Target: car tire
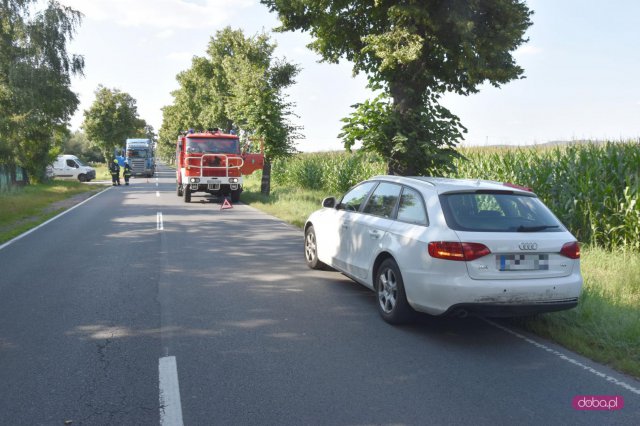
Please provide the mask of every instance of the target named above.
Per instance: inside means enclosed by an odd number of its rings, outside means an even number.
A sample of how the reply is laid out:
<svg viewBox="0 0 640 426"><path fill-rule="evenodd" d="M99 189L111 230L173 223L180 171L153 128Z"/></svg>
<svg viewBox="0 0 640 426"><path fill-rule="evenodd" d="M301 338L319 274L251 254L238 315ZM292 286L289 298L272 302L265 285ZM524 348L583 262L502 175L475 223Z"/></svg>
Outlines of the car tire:
<svg viewBox="0 0 640 426"><path fill-rule="evenodd" d="M311 224L305 231L305 242L304 246L305 250L305 260L308 267L312 269L319 270L324 270L329 269L327 265L319 260L317 254L317 246L315 230Z"/></svg>
<svg viewBox="0 0 640 426"><path fill-rule="evenodd" d="M86 182L87 180L87 178L85 174L79 174L78 176L78 180L81 182Z"/></svg>
<svg viewBox="0 0 640 426"><path fill-rule="evenodd" d="M235 203L239 202L240 198L241 190L239 189L235 190L232 190L230 194L231 201L234 203Z"/></svg>
<svg viewBox="0 0 640 426"><path fill-rule="evenodd" d="M376 271L375 280L376 301L379 313L386 322L396 325L403 324L411 321L415 312L408 303L400 270L395 260L388 258L382 262Z"/></svg>
<svg viewBox="0 0 640 426"><path fill-rule="evenodd" d="M177 187L176 192L178 197L182 197L183 195L183 189L181 184L177 183Z"/></svg>
<svg viewBox="0 0 640 426"><path fill-rule="evenodd" d="M190 203L191 201L191 191L189 186L187 185L185 185L183 189L184 197L184 202L186 203Z"/></svg>

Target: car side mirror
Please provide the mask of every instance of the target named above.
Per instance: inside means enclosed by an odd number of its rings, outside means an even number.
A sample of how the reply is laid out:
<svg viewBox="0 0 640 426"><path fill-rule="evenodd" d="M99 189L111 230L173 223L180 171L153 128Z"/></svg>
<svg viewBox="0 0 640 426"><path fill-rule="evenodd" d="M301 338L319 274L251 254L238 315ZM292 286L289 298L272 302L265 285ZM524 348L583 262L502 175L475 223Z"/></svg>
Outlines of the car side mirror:
<svg viewBox="0 0 640 426"><path fill-rule="evenodd" d="M336 199L333 197L327 197L329 198L325 198L322 203L322 206L326 208L334 208L336 204Z"/></svg>

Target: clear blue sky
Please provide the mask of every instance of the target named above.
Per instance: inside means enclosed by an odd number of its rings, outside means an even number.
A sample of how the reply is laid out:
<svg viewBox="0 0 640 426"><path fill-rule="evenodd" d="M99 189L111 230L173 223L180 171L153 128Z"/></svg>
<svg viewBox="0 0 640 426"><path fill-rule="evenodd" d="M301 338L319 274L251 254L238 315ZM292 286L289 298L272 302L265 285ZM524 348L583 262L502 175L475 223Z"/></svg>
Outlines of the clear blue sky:
<svg viewBox="0 0 640 426"><path fill-rule="evenodd" d="M528 35L530 42L516 52L517 61L525 70L525 79L514 81L498 89L486 85L479 93L468 97L446 96L443 103L460 118L469 131L463 145L505 144L533 144L556 140L589 139L637 139L640 135L640 2L632 0L597 1L593 0L535 0L526 2L535 13ZM190 67L190 58L204 55L210 36L225 26L243 29L248 36L278 25L277 18L256 0L59 0L86 14L84 20L70 48L71 52L84 55L86 60L85 77L73 79L73 90L79 93L82 104L71 123L74 130L81 125L83 112L94 100L94 92L99 84L127 92L137 100L140 116L159 130L162 120L161 108L172 102L171 91L177 88L175 74ZM319 57L305 47L310 40L305 33L272 34L279 47L275 53L304 68L289 93L300 118L295 121L304 127L305 140L300 141L298 148L304 151L343 149L337 137L341 127L340 119L350 113L350 105L370 97L364 76L352 77L350 63L335 65L317 63Z"/></svg>

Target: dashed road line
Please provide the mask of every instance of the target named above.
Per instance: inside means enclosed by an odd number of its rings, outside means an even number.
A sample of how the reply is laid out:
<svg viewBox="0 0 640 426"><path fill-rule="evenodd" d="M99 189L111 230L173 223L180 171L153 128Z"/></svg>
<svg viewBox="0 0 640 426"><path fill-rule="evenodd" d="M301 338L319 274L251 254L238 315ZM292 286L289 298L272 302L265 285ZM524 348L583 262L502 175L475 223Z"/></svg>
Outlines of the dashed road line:
<svg viewBox="0 0 640 426"><path fill-rule="evenodd" d="M158 212L157 215L157 230L164 230L163 221L163 216L161 212Z"/></svg>
<svg viewBox="0 0 640 426"><path fill-rule="evenodd" d="M167 356L159 359L159 394L160 416L160 426L183 426L182 410L181 406L177 368L177 364L175 356Z"/></svg>
<svg viewBox="0 0 640 426"><path fill-rule="evenodd" d="M640 396L640 389L634 387L625 382L619 380L582 363L579 361L564 354L545 345L535 341L519 333L485 318L481 318L486 322L493 326L502 330L525 341L558 357L563 360L581 368L593 374L627 390Z"/></svg>

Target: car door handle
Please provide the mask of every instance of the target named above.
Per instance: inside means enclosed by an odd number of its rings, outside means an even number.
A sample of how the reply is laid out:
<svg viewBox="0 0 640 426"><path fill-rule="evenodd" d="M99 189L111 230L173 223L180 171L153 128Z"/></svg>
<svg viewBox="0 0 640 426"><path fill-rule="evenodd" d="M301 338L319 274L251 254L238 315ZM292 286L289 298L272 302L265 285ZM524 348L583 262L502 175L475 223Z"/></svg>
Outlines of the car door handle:
<svg viewBox="0 0 640 426"><path fill-rule="evenodd" d="M368 231L371 238L376 239L380 238L381 234L380 231L376 230L370 230Z"/></svg>

